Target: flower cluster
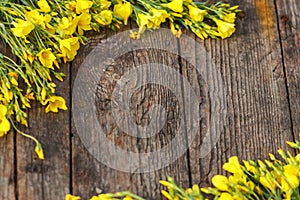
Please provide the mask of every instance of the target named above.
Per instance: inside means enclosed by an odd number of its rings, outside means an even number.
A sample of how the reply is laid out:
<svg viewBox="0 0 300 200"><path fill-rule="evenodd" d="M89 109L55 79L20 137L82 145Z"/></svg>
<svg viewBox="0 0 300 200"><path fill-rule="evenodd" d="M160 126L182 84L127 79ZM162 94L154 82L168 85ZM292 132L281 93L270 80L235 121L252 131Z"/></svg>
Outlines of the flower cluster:
<svg viewBox="0 0 300 200"><path fill-rule="evenodd" d="M300 153L293 157L290 152L285 152L280 148L277 153L282 157L278 160L273 154L269 154L270 160L260 161L255 162L251 160L244 160L242 165L236 156L231 157L228 162L223 165L224 170L230 173L230 176L216 175L212 178L212 183L214 187L201 188L197 185L192 186L192 188L184 189L176 184L172 178L168 177L167 181L161 180L160 184L168 189L160 191L164 197L169 200L208 200L210 194L211 199L217 200L275 200L279 199L288 200L296 200L300 199L299 189L300 177ZM101 194L98 196L92 197L91 200L116 200L125 197L122 199L134 199L141 200L142 198L125 191L124 193L108 194ZM286 143L291 147L300 150L300 141ZM78 200L81 198L68 194L65 200Z"/></svg>
<svg viewBox="0 0 300 200"><path fill-rule="evenodd" d="M233 6L220 2L210 5L205 2L194 2L191 0L176 0L170 1L162 0L158 1L144 0L138 0L137 3L131 6L135 14L133 17L136 21L139 27L139 32L132 32L131 37L135 38L139 38L140 34L144 32L146 28L151 29L158 29L162 23L168 21L172 32L175 36L180 37L183 27L195 33L199 38L204 39L209 37L214 38L220 37L223 39L230 37L235 30L235 25L236 13L240 11L237 6ZM127 11L129 15L131 10Z"/></svg>
<svg viewBox="0 0 300 200"><path fill-rule="evenodd" d="M28 135L16 129L13 123L15 121L27 126L27 111L31 106L32 101L37 101L46 107L45 112L56 112L67 109L65 100L56 94L56 86L54 79L63 81L64 74L59 71L62 64L74 59L81 44L87 43L87 38L83 35L89 30L100 31L103 26L116 31L122 23L126 25L130 17L136 21L139 27L138 32L132 32L131 37L138 39L145 29L158 29L163 22L168 22L173 33L179 37L184 26L203 39L209 36L213 38L219 37L228 38L235 30L234 26L235 16L238 11L238 6L232 7L228 4L218 3L210 5L206 3L189 0L139 0L135 1L129 0L43 0L34 1L24 0L17 3L13 1L0 0L0 36L7 45L11 48L12 52L18 59L17 63L9 57L0 53L0 137L8 133L12 126L21 134L27 137ZM42 159L42 148L36 139L37 154Z"/></svg>
<svg viewBox="0 0 300 200"><path fill-rule="evenodd" d="M219 199L283 199L287 200L296 199L300 199L299 190L300 166L300 153L293 157L290 152L285 153L281 148L277 151L282 158L278 159L272 154L269 154L270 160L263 161L259 160L256 162L250 160L248 161L243 161L243 164L240 164L237 157L231 157L228 163L223 165L223 169L232 174L228 177L220 175L217 175L212 178L212 182L215 188L202 189L202 191L219 197ZM289 146L299 149L300 143L297 141L296 143L288 142Z"/></svg>

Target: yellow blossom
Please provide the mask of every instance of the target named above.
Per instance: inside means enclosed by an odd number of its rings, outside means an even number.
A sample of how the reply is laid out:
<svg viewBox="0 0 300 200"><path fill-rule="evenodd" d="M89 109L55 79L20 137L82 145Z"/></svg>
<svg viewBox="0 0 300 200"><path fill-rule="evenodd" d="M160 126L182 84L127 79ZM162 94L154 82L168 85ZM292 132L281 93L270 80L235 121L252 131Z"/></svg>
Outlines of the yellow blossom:
<svg viewBox="0 0 300 200"><path fill-rule="evenodd" d="M247 170L248 171L254 174L256 171L256 167L252 165L247 161L244 160L243 162Z"/></svg>
<svg viewBox="0 0 300 200"><path fill-rule="evenodd" d="M182 33L181 29L176 29L174 23L171 22L170 25L171 31L173 34L174 35L178 38L180 37Z"/></svg>
<svg viewBox="0 0 300 200"><path fill-rule="evenodd" d="M223 169L231 173L237 173L242 174L243 172L241 168L240 164L238 160L238 157L236 156L232 156L234 157L229 158L229 162L224 164L223 167Z"/></svg>
<svg viewBox="0 0 300 200"><path fill-rule="evenodd" d="M10 82L13 84L13 85L18 86L18 81L17 83L18 76L16 72L12 71L13 72L9 72L8 74L11 78Z"/></svg>
<svg viewBox="0 0 300 200"><path fill-rule="evenodd" d="M83 35L84 31L91 30L90 23L91 19L91 15L87 13L85 13L81 14L78 18L79 18L78 22L77 26L78 24L78 33L81 35Z"/></svg>
<svg viewBox="0 0 300 200"><path fill-rule="evenodd" d="M64 39L59 41L60 49L62 54L61 55L64 59L65 63L68 59L68 61L73 60L77 53L78 48L79 50L80 45L78 39L78 37L71 37L73 38Z"/></svg>
<svg viewBox="0 0 300 200"><path fill-rule="evenodd" d="M99 24L104 26L107 25L111 24L112 20L112 11L108 10L104 10L102 11L97 15L94 16L94 18Z"/></svg>
<svg viewBox="0 0 300 200"><path fill-rule="evenodd" d="M207 10L202 10L198 8L191 5L188 5L189 13L190 16L192 20L196 21L197 22L202 22L204 18L204 16L208 14Z"/></svg>
<svg viewBox="0 0 300 200"><path fill-rule="evenodd" d="M283 175L284 173L284 177L281 177L281 183L284 191L288 191L291 188L297 188L299 185L299 167L289 164L283 167L284 170Z"/></svg>
<svg viewBox="0 0 300 200"><path fill-rule="evenodd" d="M15 21L17 22L12 22L12 23L15 27L16 28L12 28L12 31L15 36L25 38L35 27L31 22L26 20L16 19Z"/></svg>
<svg viewBox="0 0 300 200"><path fill-rule="evenodd" d="M77 17L74 18L70 17L69 18L63 17L58 25L58 28L63 31L64 34L68 35L72 35L76 30L77 25L79 18Z"/></svg>
<svg viewBox="0 0 300 200"><path fill-rule="evenodd" d="M172 183L169 182L164 180L160 180L159 183L164 186L169 188L173 188L173 187Z"/></svg>
<svg viewBox="0 0 300 200"><path fill-rule="evenodd" d="M236 16L236 14L234 13L228 13L230 14L221 15L221 19L225 21L230 23L234 23Z"/></svg>
<svg viewBox="0 0 300 200"><path fill-rule="evenodd" d="M276 190L276 186L275 179L273 177L272 178L270 174L266 174L265 176L261 176L259 179L260 183L265 187L270 189L270 190L274 191Z"/></svg>
<svg viewBox="0 0 300 200"><path fill-rule="evenodd" d="M4 136L10 129L10 123L6 117L7 111L7 107L4 105L0 104L0 137Z"/></svg>
<svg viewBox="0 0 300 200"><path fill-rule="evenodd" d="M51 20L51 16L48 14L44 15L46 16L41 15L37 9L33 10L29 11L31 12L26 12L25 14L26 16L33 24L42 26L44 29L48 29L46 28L50 25L48 24Z"/></svg>
<svg viewBox="0 0 300 200"><path fill-rule="evenodd" d="M170 17L170 13L169 15L166 10L161 10L152 8L151 11L151 12L153 16L153 17L154 18L150 19L156 27L159 27L161 23L165 22L168 17Z"/></svg>
<svg viewBox="0 0 300 200"><path fill-rule="evenodd" d="M129 196L126 196L122 199L125 200L135 200L133 198Z"/></svg>
<svg viewBox="0 0 300 200"><path fill-rule="evenodd" d="M50 12L51 10L49 5L46 0L39 0L37 3L39 7L42 12Z"/></svg>
<svg viewBox="0 0 300 200"><path fill-rule="evenodd" d="M25 16L34 24L39 25L43 23L43 17L39 12L37 9L35 9L28 12L25 12Z"/></svg>
<svg viewBox="0 0 300 200"><path fill-rule="evenodd" d="M44 49L40 51L37 55L39 59L39 60L42 64L44 66L51 69L55 69L53 67L53 63L56 59L56 58L52 52L51 53L51 48L47 48L49 49Z"/></svg>
<svg viewBox="0 0 300 200"><path fill-rule="evenodd" d="M224 191L228 191L228 186L227 184L229 183L228 178L222 175L215 175L212 179L212 184L219 190Z"/></svg>
<svg viewBox="0 0 300 200"><path fill-rule="evenodd" d="M222 39L224 39L231 36L234 33L235 29L235 24L226 22L215 18L213 19L217 25L218 29L218 31Z"/></svg>
<svg viewBox="0 0 300 200"><path fill-rule="evenodd" d="M193 32L201 39L203 40L207 38L208 36L206 32L200 29L193 27L195 26L190 26L190 27L192 31Z"/></svg>
<svg viewBox="0 0 300 200"><path fill-rule="evenodd" d="M131 4L128 2L124 3L123 3L115 5L113 10L114 14L115 15L121 17L123 20L125 25L127 25L128 18L129 18L133 11Z"/></svg>
<svg viewBox="0 0 300 200"><path fill-rule="evenodd" d="M183 0L175 0L171 1L172 2L165 4L161 4L164 6L172 10L172 11L180 13L183 12Z"/></svg>
<svg viewBox="0 0 300 200"><path fill-rule="evenodd" d="M161 190L162 195L167 199L169 200L173 200L175 198L171 198L173 197L166 191L165 190Z"/></svg>
<svg viewBox="0 0 300 200"><path fill-rule="evenodd" d="M111 1L104 0L100 0L100 6L101 10L108 10L111 5Z"/></svg>
<svg viewBox="0 0 300 200"><path fill-rule="evenodd" d="M156 24L154 24L152 20L153 20L154 16L146 15L148 14L138 13L137 18L137 23L139 27L138 35L139 34L140 34L144 32L146 28L146 27L151 28L158 28Z"/></svg>
<svg viewBox="0 0 300 200"><path fill-rule="evenodd" d="M65 200L80 200L81 198L80 197L69 194L67 194L65 198Z"/></svg>
<svg viewBox="0 0 300 200"><path fill-rule="evenodd" d="M35 151L39 159L44 160L44 155L43 150L40 144L38 143L35 148Z"/></svg>
<svg viewBox="0 0 300 200"><path fill-rule="evenodd" d="M46 108L46 113L51 112L49 111L54 112L58 112L58 109L67 110L66 102L65 101L62 97L58 96L51 96L51 97L47 99L44 103L44 104L48 104L48 106Z"/></svg>
<svg viewBox="0 0 300 200"><path fill-rule="evenodd" d="M226 193L221 193L220 198L219 196L218 200L235 200L235 199L231 194L224 192Z"/></svg>
<svg viewBox="0 0 300 200"><path fill-rule="evenodd" d="M76 3L76 13L78 14L87 12L89 9L90 8L92 7L93 3L92 1L84 0L77 0Z"/></svg>

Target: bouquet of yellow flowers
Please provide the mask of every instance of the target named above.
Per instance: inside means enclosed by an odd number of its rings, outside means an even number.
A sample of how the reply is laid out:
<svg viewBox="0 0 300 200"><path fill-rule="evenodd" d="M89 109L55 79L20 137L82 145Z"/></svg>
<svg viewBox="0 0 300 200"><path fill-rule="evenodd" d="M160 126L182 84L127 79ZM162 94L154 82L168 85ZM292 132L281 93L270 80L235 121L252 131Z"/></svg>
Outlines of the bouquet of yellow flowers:
<svg viewBox="0 0 300 200"><path fill-rule="evenodd" d="M13 121L27 126L27 111L31 106L31 102L35 100L42 104L47 112L56 112L67 109L66 102L61 96L57 96L55 90L57 85L53 82L53 78L63 81L64 74L59 71L61 64L74 59L81 44L85 44L87 40L83 33L90 30L101 31L102 26L116 31L123 24L127 24L129 18L135 21L139 27L138 32L131 32L130 37L138 39L146 29L158 29L162 23L168 23L172 32L176 37L180 36L183 27L194 32L200 39L213 38L229 38L235 30L235 20L238 7L223 3L208 4L207 2L194 2L190 0L135 0L55 0L51 1L43 0L35 1L23 0L19 3L9 0L0 0L0 37L11 49L13 54L20 60L16 63L12 58L0 53L0 137L5 135L13 127L19 133L34 140L36 144L36 152L40 159L44 158L41 144L33 137L18 130Z"/></svg>
<svg viewBox="0 0 300 200"><path fill-rule="evenodd" d="M160 184L168 190L161 190L162 195L169 200L206 200L210 199L219 200L275 200L283 199L288 200L296 200L300 199L299 189L300 179L300 153L294 156L289 152L284 152L281 148L277 151L281 158L276 158L273 154L269 154L270 160L260 161L244 160L242 165L239 161L238 157L234 156L230 158L228 162L223 165L223 169L227 171L230 174L228 176L220 175L215 175L211 180L214 187L209 187L201 188L196 184L189 188L184 189L176 184L174 180L169 176L166 181L161 179ZM141 197L126 191L122 192L100 194L91 198L91 200L116 200L120 199L127 200L145 200ZM287 142L288 146L300 150L300 141L294 142ZM66 200L79 200L80 197L67 194L66 196Z"/></svg>

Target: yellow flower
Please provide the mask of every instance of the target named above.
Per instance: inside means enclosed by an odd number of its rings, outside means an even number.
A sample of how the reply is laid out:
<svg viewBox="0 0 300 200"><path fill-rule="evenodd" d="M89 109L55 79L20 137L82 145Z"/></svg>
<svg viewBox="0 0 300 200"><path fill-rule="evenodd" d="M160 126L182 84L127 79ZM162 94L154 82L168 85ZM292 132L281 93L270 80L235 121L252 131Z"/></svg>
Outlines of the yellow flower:
<svg viewBox="0 0 300 200"><path fill-rule="evenodd" d="M25 12L25 16L34 24L39 25L43 23L43 16L41 15L40 14L38 10L36 9L32 10L28 12Z"/></svg>
<svg viewBox="0 0 300 200"><path fill-rule="evenodd" d="M270 190L274 191L276 190L276 186L275 179L273 177L272 178L270 174L266 174L265 176L261 176L259 179L260 183L265 187L270 189Z"/></svg>
<svg viewBox="0 0 300 200"><path fill-rule="evenodd" d="M162 195L169 200L173 200L175 198L172 198L172 197L167 191L163 190L161 190Z"/></svg>
<svg viewBox="0 0 300 200"><path fill-rule="evenodd" d="M79 19L80 18L76 17L72 19L72 17L66 18L67 17L63 17L58 25L58 28L63 31L64 34L68 35L72 35L76 30L77 24Z"/></svg>
<svg viewBox="0 0 300 200"><path fill-rule="evenodd" d="M239 164L238 157L236 156L232 156L234 157L229 158L229 162L224 164L223 167L223 169L231 173L236 173L243 174L243 172L241 168L240 163Z"/></svg>
<svg viewBox="0 0 300 200"><path fill-rule="evenodd" d="M196 21L197 22L202 22L204 18L204 16L208 14L207 10L202 10L196 7L189 5L188 4L189 14L192 20Z"/></svg>
<svg viewBox="0 0 300 200"><path fill-rule="evenodd" d="M129 196L126 196L122 199L125 200L133 200L133 198Z"/></svg>
<svg viewBox="0 0 300 200"><path fill-rule="evenodd" d="M69 194L67 194L65 198L65 200L80 200L81 198L80 197Z"/></svg>
<svg viewBox="0 0 300 200"><path fill-rule="evenodd" d="M182 11L183 13L183 0L174 0L169 3L167 4L162 4L163 6L168 8L175 12L181 13Z"/></svg>
<svg viewBox="0 0 300 200"><path fill-rule="evenodd" d="M289 190L285 192L285 199L283 200L291 200L292 199L293 191L294 190Z"/></svg>
<svg viewBox="0 0 300 200"><path fill-rule="evenodd" d="M236 14L234 13L231 13L227 14L223 15L222 14L221 19L225 21L225 22L234 23L236 16Z"/></svg>
<svg viewBox="0 0 300 200"><path fill-rule="evenodd" d="M42 12L50 12L51 10L49 5L46 0L39 0L37 3L39 7Z"/></svg>
<svg viewBox="0 0 300 200"><path fill-rule="evenodd" d="M123 3L115 5L113 10L114 14L115 15L121 17L123 20L125 25L127 25L128 18L129 18L133 11L131 4L128 2L124 3L123 5Z"/></svg>
<svg viewBox="0 0 300 200"><path fill-rule="evenodd" d="M160 180L159 183L164 186L169 188L173 188L173 184L169 182L164 180Z"/></svg>
<svg viewBox="0 0 300 200"><path fill-rule="evenodd" d="M6 117L7 111L7 107L4 105L0 104L0 137L4 136L10 129L10 123Z"/></svg>
<svg viewBox="0 0 300 200"><path fill-rule="evenodd" d="M44 15L46 16L41 15L37 9L33 10L29 11L31 12L26 12L25 14L26 16L33 24L42 26L45 30L47 25L48 26L50 25L48 24L51 20L51 16L48 14Z"/></svg>
<svg viewBox="0 0 300 200"><path fill-rule="evenodd" d="M78 37L71 37L73 38L64 39L59 42L60 48L62 54L61 56L63 57L65 62L68 60L69 61L73 60L77 53L78 48L79 50L80 45L78 41Z"/></svg>
<svg viewBox="0 0 300 200"><path fill-rule="evenodd" d="M284 177L281 177L282 186L284 191L288 191L291 188L297 188L299 185L299 180L298 176L299 172L299 167L289 164L283 167L284 171L283 170Z"/></svg>
<svg viewBox="0 0 300 200"><path fill-rule="evenodd" d="M78 18L79 18L78 23L78 33L81 35L83 35L84 31L91 30L90 23L91 19L91 15L87 13L85 13L81 14Z"/></svg>
<svg viewBox="0 0 300 200"><path fill-rule="evenodd" d="M193 32L201 39L203 40L207 38L208 37L207 33L203 30L193 27L195 26L190 26L190 27L192 31Z"/></svg>
<svg viewBox="0 0 300 200"><path fill-rule="evenodd" d="M234 200L235 199L231 194L224 192L226 193L221 193L220 198L219 196L218 200Z"/></svg>
<svg viewBox="0 0 300 200"><path fill-rule="evenodd" d="M228 178L222 175L215 175L212 179L212 184L219 190L224 191L228 191L228 186L227 184L229 183Z"/></svg>
<svg viewBox="0 0 300 200"><path fill-rule="evenodd" d="M93 3L92 1L84 0L77 0L76 5L76 13L78 14L87 12L89 9L90 8L92 7Z"/></svg>
<svg viewBox="0 0 300 200"><path fill-rule="evenodd" d="M111 5L111 1L104 0L100 0L100 6L101 10L108 10Z"/></svg>
<svg viewBox="0 0 300 200"><path fill-rule="evenodd" d="M13 98L13 93L10 89L10 84L9 86L5 86L7 85L3 82L2 83L2 87L0 89L3 94L4 98L0 99L4 102L9 103Z"/></svg>
<svg viewBox="0 0 300 200"><path fill-rule="evenodd" d="M106 193L108 194L101 194L97 196L93 196L90 200L115 200L114 195L115 194Z"/></svg>
<svg viewBox="0 0 300 200"><path fill-rule="evenodd" d="M44 155L43 150L40 144L38 143L35 148L35 151L39 159L44 160Z"/></svg>
<svg viewBox="0 0 300 200"><path fill-rule="evenodd" d="M18 82L17 81L18 77L17 73L12 71L13 72L9 72L8 74L10 77L11 78L10 81L13 85L18 86Z"/></svg>
<svg viewBox="0 0 300 200"><path fill-rule="evenodd" d="M99 24L104 26L107 25L111 24L112 20L112 11L108 10L104 10L102 11L97 15L94 16L95 19Z"/></svg>
<svg viewBox="0 0 300 200"><path fill-rule="evenodd" d="M11 29L13 30L12 31L15 36L24 38L36 27L29 21L25 21L20 19L16 19L15 22L11 23L16 27Z"/></svg>
<svg viewBox="0 0 300 200"><path fill-rule="evenodd" d="M218 19L214 18L214 20L218 27L218 32L219 32L222 39L224 39L231 36L234 33L235 29L235 24L226 22Z"/></svg>
<svg viewBox="0 0 300 200"><path fill-rule="evenodd" d="M180 37L182 33L181 29L176 29L175 25L173 24L175 23L170 22L170 25L171 31L173 34L174 35L178 38Z"/></svg>
<svg viewBox="0 0 300 200"><path fill-rule="evenodd" d="M160 10L152 8L151 11L151 12L153 16L152 20L151 18L150 20L154 23L156 27L159 27L161 23L165 22L168 17L170 17L170 13L169 15L166 10Z"/></svg>
<svg viewBox="0 0 300 200"><path fill-rule="evenodd" d="M252 165L247 161L243 160L245 161L243 161L245 166L247 170L248 171L254 174L256 171L256 167Z"/></svg>
<svg viewBox="0 0 300 200"><path fill-rule="evenodd" d="M52 52L51 53L51 48L47 48L49 49L44 49L40 51L37 55L39 59L43 66L48 67L46 68L54 69L53 67L53 63L56 59L56 58Z"/></svg>
<svg viewBox="0 0 300 200"><path fill-rule="evenodd" d="M54 112L58 112L58 109L67 110L66 102L65 101L62 97L58 96L51 96L51 97L47 99L44 103L45 104L49 103L47 107L46 108L46 113L51 112L49 111Z"/></svg>

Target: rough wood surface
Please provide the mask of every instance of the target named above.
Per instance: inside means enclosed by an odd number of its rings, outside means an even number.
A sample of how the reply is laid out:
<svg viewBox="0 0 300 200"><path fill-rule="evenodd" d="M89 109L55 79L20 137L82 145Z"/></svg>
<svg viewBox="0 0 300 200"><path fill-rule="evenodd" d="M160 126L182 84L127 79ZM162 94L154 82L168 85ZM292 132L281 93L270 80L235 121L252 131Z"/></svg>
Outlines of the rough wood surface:
<svg viewBox="0 0 300 200"><path fill-rule="evenodd" d="M34 104L30 110L28 115L29 117L29 128L22 128L24 132L29 133L36 137L43 146L45 157L44 162L38 159L34 151L35 143L29 139L17 134L16 143L16 149L17 153L16 157L17 177L17 197L19 200L38 199L58 199L62 199L66 194L70 192L70 165L69 130L70 123L68 110L57 113L45 114L45 108L40 106L41 105ZM64 82L56 82L57 86L57 94L64 97L67 101L67 106L69 106L69 65L62 65L61 67L63 72L67 75Z"/></svg>
<svg viewBox="0 0 300 200"><path fill-rule="evenodd" d="M283 55L282 60L284 68L284 72L286 77L287 92L288 92L289 107L291 114L290 118L292 125L292 130L296 138L298 138L300 133L300 111L299 106L300 108L300 1L294 0L277 0L276 2L277 14L279 29L281 45Z"/></svg>
<svg viewBox="0 0 300 200"><path fill-rule="evenodd" d="M282 64L279 35L277 30L276 15L274 4L266 0L249 0L245 1L235 1L245 13L245 17L237 19L237 33L227 40L207 40L203 44L206 50L205 52L195 52L196 57L204 57L209 68L210 62L213 62L222 75L222 78L226 92L227 110L227 114L225 126L218 143L208 156L199 160L201 139L195 141L190 150L190 156L192 180L193 183L201 183L201 185L208 185L213 175L219 173L224 173L221 166L231 156L238 155L240 160L247 159L266 159L269 152L275 152L279 147L286 148L285 141L289 140L293 140L292 127L289 114L289 104L286 89L284 69ZM215 77L214 82L221 81ZM199 64L203 63L200 59Z"/></svg>
<svg viewBox="0 0 300 200"><path fill-rule="evenodd" d="M141 65L156 62L167 66L180 72L195 90L199 102L199 130L189 149L173 163L155 172L135 173L134 169L128 173L113 169L99 162L90 153L77 132L71 111L72 107L72 88L81 64L96 45L116 34L109 31L90 36L90 42L81 48L72 64L61 67L67 75L64 82L58 84L57 92L67 100L69 111L61 112L57 114L45 114L44 109L35 104L29 113L29 129L21 129L36 136L43 145L45 152L45 161L39 161L34 153L34 142L12 133L0 139L0 199L63 199L66 193L72 193L86 199L100 192L114 192L122 190L129 190L148 199L161 199L160 194L162 187L157 184L159 180L171 176L183 187L199 184L203 186L209 185L212 175L224 172L221 167L230 156L238 155L240 159L265 159L269 152L275 152L279 148L286 148L285 141L297 138L300 131L300 58L300 2L296 0L229 0L230 4L238 4L244 12L239 15L235 34L227 40L212 40L200 41L192 33L185 33L197 41L192 45L185 40L169 38L177 47L178 53L151 49L131 51L117 58L98 81L95 103L97 118L110 142L121 149L133 152L145 153L161 149L177 136L176 129L183 123L191 123L192 115L182 117L182 100L168 88L153 84L141 86L130 99L131 117L138 125L146 125L150 122L151 112L158 104L167 109L167 123L158 134L147 139L131 137L119 127L113 118L110 104L113 90L117 81L127 72ZM203 142L211 123L215 126L221 125L221 121L212 121L214 107L223 112L224 105L214 98L214 94L220 94L226 101L226 113L225 122L219 139L210 134L207 141L218 142L203 158ZM189 131L183 131L184 138L177 148L186 148L189 135ZM191 90L181 81L177 86L182 93ZM173 81L171 77L158 71L152 72L161 75L159 80L163 81L167 79ZM149 76L145 70L140 79L149 80ZM187 58L177 56L181 52L188 52ZM190 114L197 110L191 106L186 108ZM162 160L149 161L149 167L155 162L159 164ZM165 40L164 36L158 34L156 40ZM132 79L130 83L137 86L137 79ZM184 101L192 101L192 97L185 97ZM5 47L1 45L1 52L5 52ZM137 28L133 25L123 29ZM125 119L125 126L131 126ZM197 73L199 67L204 70ZM88 91L81 91L84 96ZM106 152L113 156L114 152Z"/></svg>
<svg viewBox="0 0 300 200"><path fill-rule="evenodd" d="M15 145L14 138L15 136L13 131L10 131L7 135L0 139L0 193L0 199L9 199L14 200L15 198L15 188L16 184L15 167L15 154L14 143ZM1 53L7 56L12 56L11 52L9 50L8 46L4 45L2 41L0 41L0 53Z"/></svg>

